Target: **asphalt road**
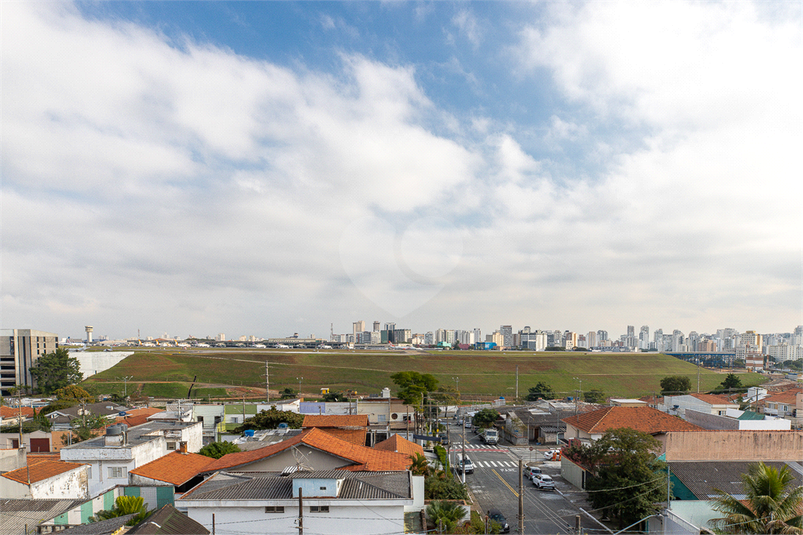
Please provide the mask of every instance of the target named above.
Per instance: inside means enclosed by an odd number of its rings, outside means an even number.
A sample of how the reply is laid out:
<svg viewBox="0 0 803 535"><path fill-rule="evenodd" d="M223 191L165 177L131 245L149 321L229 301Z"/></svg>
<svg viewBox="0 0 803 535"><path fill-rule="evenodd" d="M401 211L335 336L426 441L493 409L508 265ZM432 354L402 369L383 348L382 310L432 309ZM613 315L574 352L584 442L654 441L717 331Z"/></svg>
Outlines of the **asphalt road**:
<svg viewBox="0 0 803 535"><path fill-rule="evenodd" d="M493 446L483 444L480 438L468 429L466 435L466 453L474 464L474 474L466 474L466 483L483 511L498 509L506 518L512 533L518 533L518 512L519 478L518 459L504 446ZM579 512L575 506L558 492L540 490L535 488L530 480L524 478L524 534L573 534L574 517ZM462 452L462 438L459 425L451 428L451 452ZM559 476L560 469L555 462L542 465L543 472L555 478Z"/></svg>

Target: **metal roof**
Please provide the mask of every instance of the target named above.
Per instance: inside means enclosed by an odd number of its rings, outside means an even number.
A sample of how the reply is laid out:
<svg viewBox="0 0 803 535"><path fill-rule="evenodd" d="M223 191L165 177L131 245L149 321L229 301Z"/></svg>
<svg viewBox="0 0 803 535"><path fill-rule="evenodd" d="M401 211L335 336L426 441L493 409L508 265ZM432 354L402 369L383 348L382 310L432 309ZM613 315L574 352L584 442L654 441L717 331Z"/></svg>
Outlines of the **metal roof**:
<svg viewBox="0 0 803 535"><path fill-rule="evenodd" d="M0 499L0 510L2 514L0 518L0 533L23 533L26 526L30 529L42 522L50 520L82 504L86 500L42 500L20 499Z"/></svg>
<svg viewBox="0 0 803 535"><path fill-rule="evenodd" d="M413 495L408 471L389 472L354 472L339 470L299 472L282 476L276 472L218 473L208 479L203 483L182 496L181 500L293 500L293 479L305 479L314 478L343 480L338 496L330 499L408 499Z"/></svg>
<svg viewBox="0 0 803 535"><path fill-rule="evenodd" d="M678 478L699 500L707 500L716 495L714 489L719 489L736 496L744 492L742 484L742 475L748 472L749 467L753 462L712 461L684 462L673 462L669 463L671 474ZM766 465L777 469L788 464L791 473L794 477L794 486L803 486L803 475L799 472L800 466L796 463L774 462L765 462Z"/></svg>

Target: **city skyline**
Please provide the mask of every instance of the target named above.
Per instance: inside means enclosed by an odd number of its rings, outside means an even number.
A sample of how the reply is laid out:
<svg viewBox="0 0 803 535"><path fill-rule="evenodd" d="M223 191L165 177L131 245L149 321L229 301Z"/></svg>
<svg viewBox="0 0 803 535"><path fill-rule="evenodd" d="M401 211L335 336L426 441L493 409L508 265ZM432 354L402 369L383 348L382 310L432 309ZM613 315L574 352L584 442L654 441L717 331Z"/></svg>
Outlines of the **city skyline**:
<svg viewBox="0 0 803 535"><path fill-rule="evenodd" d="M37 328L71 337L94 324L96 336L127 337L136 332L211 335L221 332L277 337L296 332L328 337L330 326L347 333L354 318L392 322L410 329L523 327L624 332L627 325L706 333L725 327L765 332L803 325L803 174L797 153L802 144L803 105L798 92L803 76L803 14L799 5L782 2L527 3L261 2L46 2L3 3L2 261L2 328Z"/></svg>

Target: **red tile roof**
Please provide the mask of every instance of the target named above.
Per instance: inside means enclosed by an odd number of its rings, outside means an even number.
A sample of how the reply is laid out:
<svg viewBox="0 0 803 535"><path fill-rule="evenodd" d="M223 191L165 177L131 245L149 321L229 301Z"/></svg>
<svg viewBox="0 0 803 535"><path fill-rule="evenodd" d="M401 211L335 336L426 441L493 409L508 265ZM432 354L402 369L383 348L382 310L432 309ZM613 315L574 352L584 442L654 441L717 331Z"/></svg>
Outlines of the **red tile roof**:
<svg viewBox="0 0 803 535"><path fill-rule="evenodd" d="M306 415L302 424L302 428L327 428L336 427L340 428L355 427L367 428L369 424L369 420L368 415Z"/></svg>
<svg viewBox="0 0 803 535"><path fill-rule="evenodd" d="M727 395L708 394L694 393L691 396L699 400L703 401L712 405L734 404Z"/></svg>
<svg viewBox="0 0 803 535"><path fill-rule="evenodd" d="M241 467L269 457L296 445L301 444L322 451L351 462L357 466L348 466L344 469L364 471L383 471L406 470L410 464L409 456L399 453L374 449L351 443L336 437L325 431L316 428L312 428L284 441L256 450L227 454L206 468L207 472Z"/></svg>
<svg viewBox="0 0 803 535"><path fill-rule="evenodd" d="M423 447L406 439L398 434L394 434L392 437L375 445L374 449L386 451L392 451L410 456L417 453L424 455Z"/></svg>
<svg viewBox="0 0 803 535"><path fill-rule="evenodd" d="M591 434L603 433L609 430L619 428L628 428L652 434L664 433L670 431L702 431L703 429L685 421L676 416L672 416L650 407L640 406L642 407L609 407L563 419L564 422Z"/></svg>
<svg viewBox="0 0 803 535"><path fill-rule="evenodd" d="M788 390L771 395L770 395L763 399L764 402L791 404L796 403L796 394L803 392L803 390L799 389L788 389Z"/></svg>
<svg viewBox="0 0 803 535"><path fill-rule="evenodd" d="M29 462L28 466L15 470L3 473L1 476L27 485L29 478L31 483L38 482L78 468L85 465L78 463L73 463L59 460L57 461L46 459L37 459L33 462Z"/></svg>
<svg viewBox="0 0 803 535"><path fill-rule="evenodd" d="M29 418L33 417L33 407L16 407L0 406L0 417L5 418L18 418L21 410L23 417Z"/></svg>
<svg viewBox="0 0 803 535"><path fill-rule="evenodd" d="M326 432L341 439L354 444L364 446L366 443L366 439L367 431L364 429L351 429L329 428L325 428Z"/></svg>
<svg viewBox="0 0 803 535"><path fill-rule="evenodd" d="M205 471L207 467L216 461L216 459L193 453L172 452L167 455L130 471L130 473L147 478L166 482L176 486L180 486L199 474Z"/></svg>

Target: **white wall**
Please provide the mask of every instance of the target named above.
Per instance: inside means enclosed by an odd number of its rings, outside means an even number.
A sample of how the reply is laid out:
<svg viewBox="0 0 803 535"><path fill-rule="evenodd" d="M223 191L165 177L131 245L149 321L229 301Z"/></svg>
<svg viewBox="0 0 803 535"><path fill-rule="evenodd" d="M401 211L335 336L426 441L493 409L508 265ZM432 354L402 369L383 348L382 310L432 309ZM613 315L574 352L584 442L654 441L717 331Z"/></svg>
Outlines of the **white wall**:
<svg viewBox="0 0 803 535"><path fill-rule="evenodd" d="M95 374L109 369L127 357L134 353L130 351L96 352L89 352L84 351L80 352L71 352L69 356L74 357L78 360L80 367L80 371L82 372L85 379Z"/></svg>
<svg viewBox="0 0 803 535"><path fill-rule="evenodd" d="M335 500L304 500L304 531L321 535L364 535L386 533L402 533L404 529L404 501L398 499L395 504L382 500L370 500L361 504L340 504ZM215 513L215 532L219 535L281 533L294 533L298 531L297 523L298 511L297 501L287 500L255 503L252 507L235 506L235 502L223 501L214 506L202 506L189 500L176 499L176 507L180 510L186 510L189 517L205 526L208 530L212 531L212 514ZM264 509L265 505L285 505L284 514L265 514ZM309 505L330 505L330 513L309 513Z"/></svg>

